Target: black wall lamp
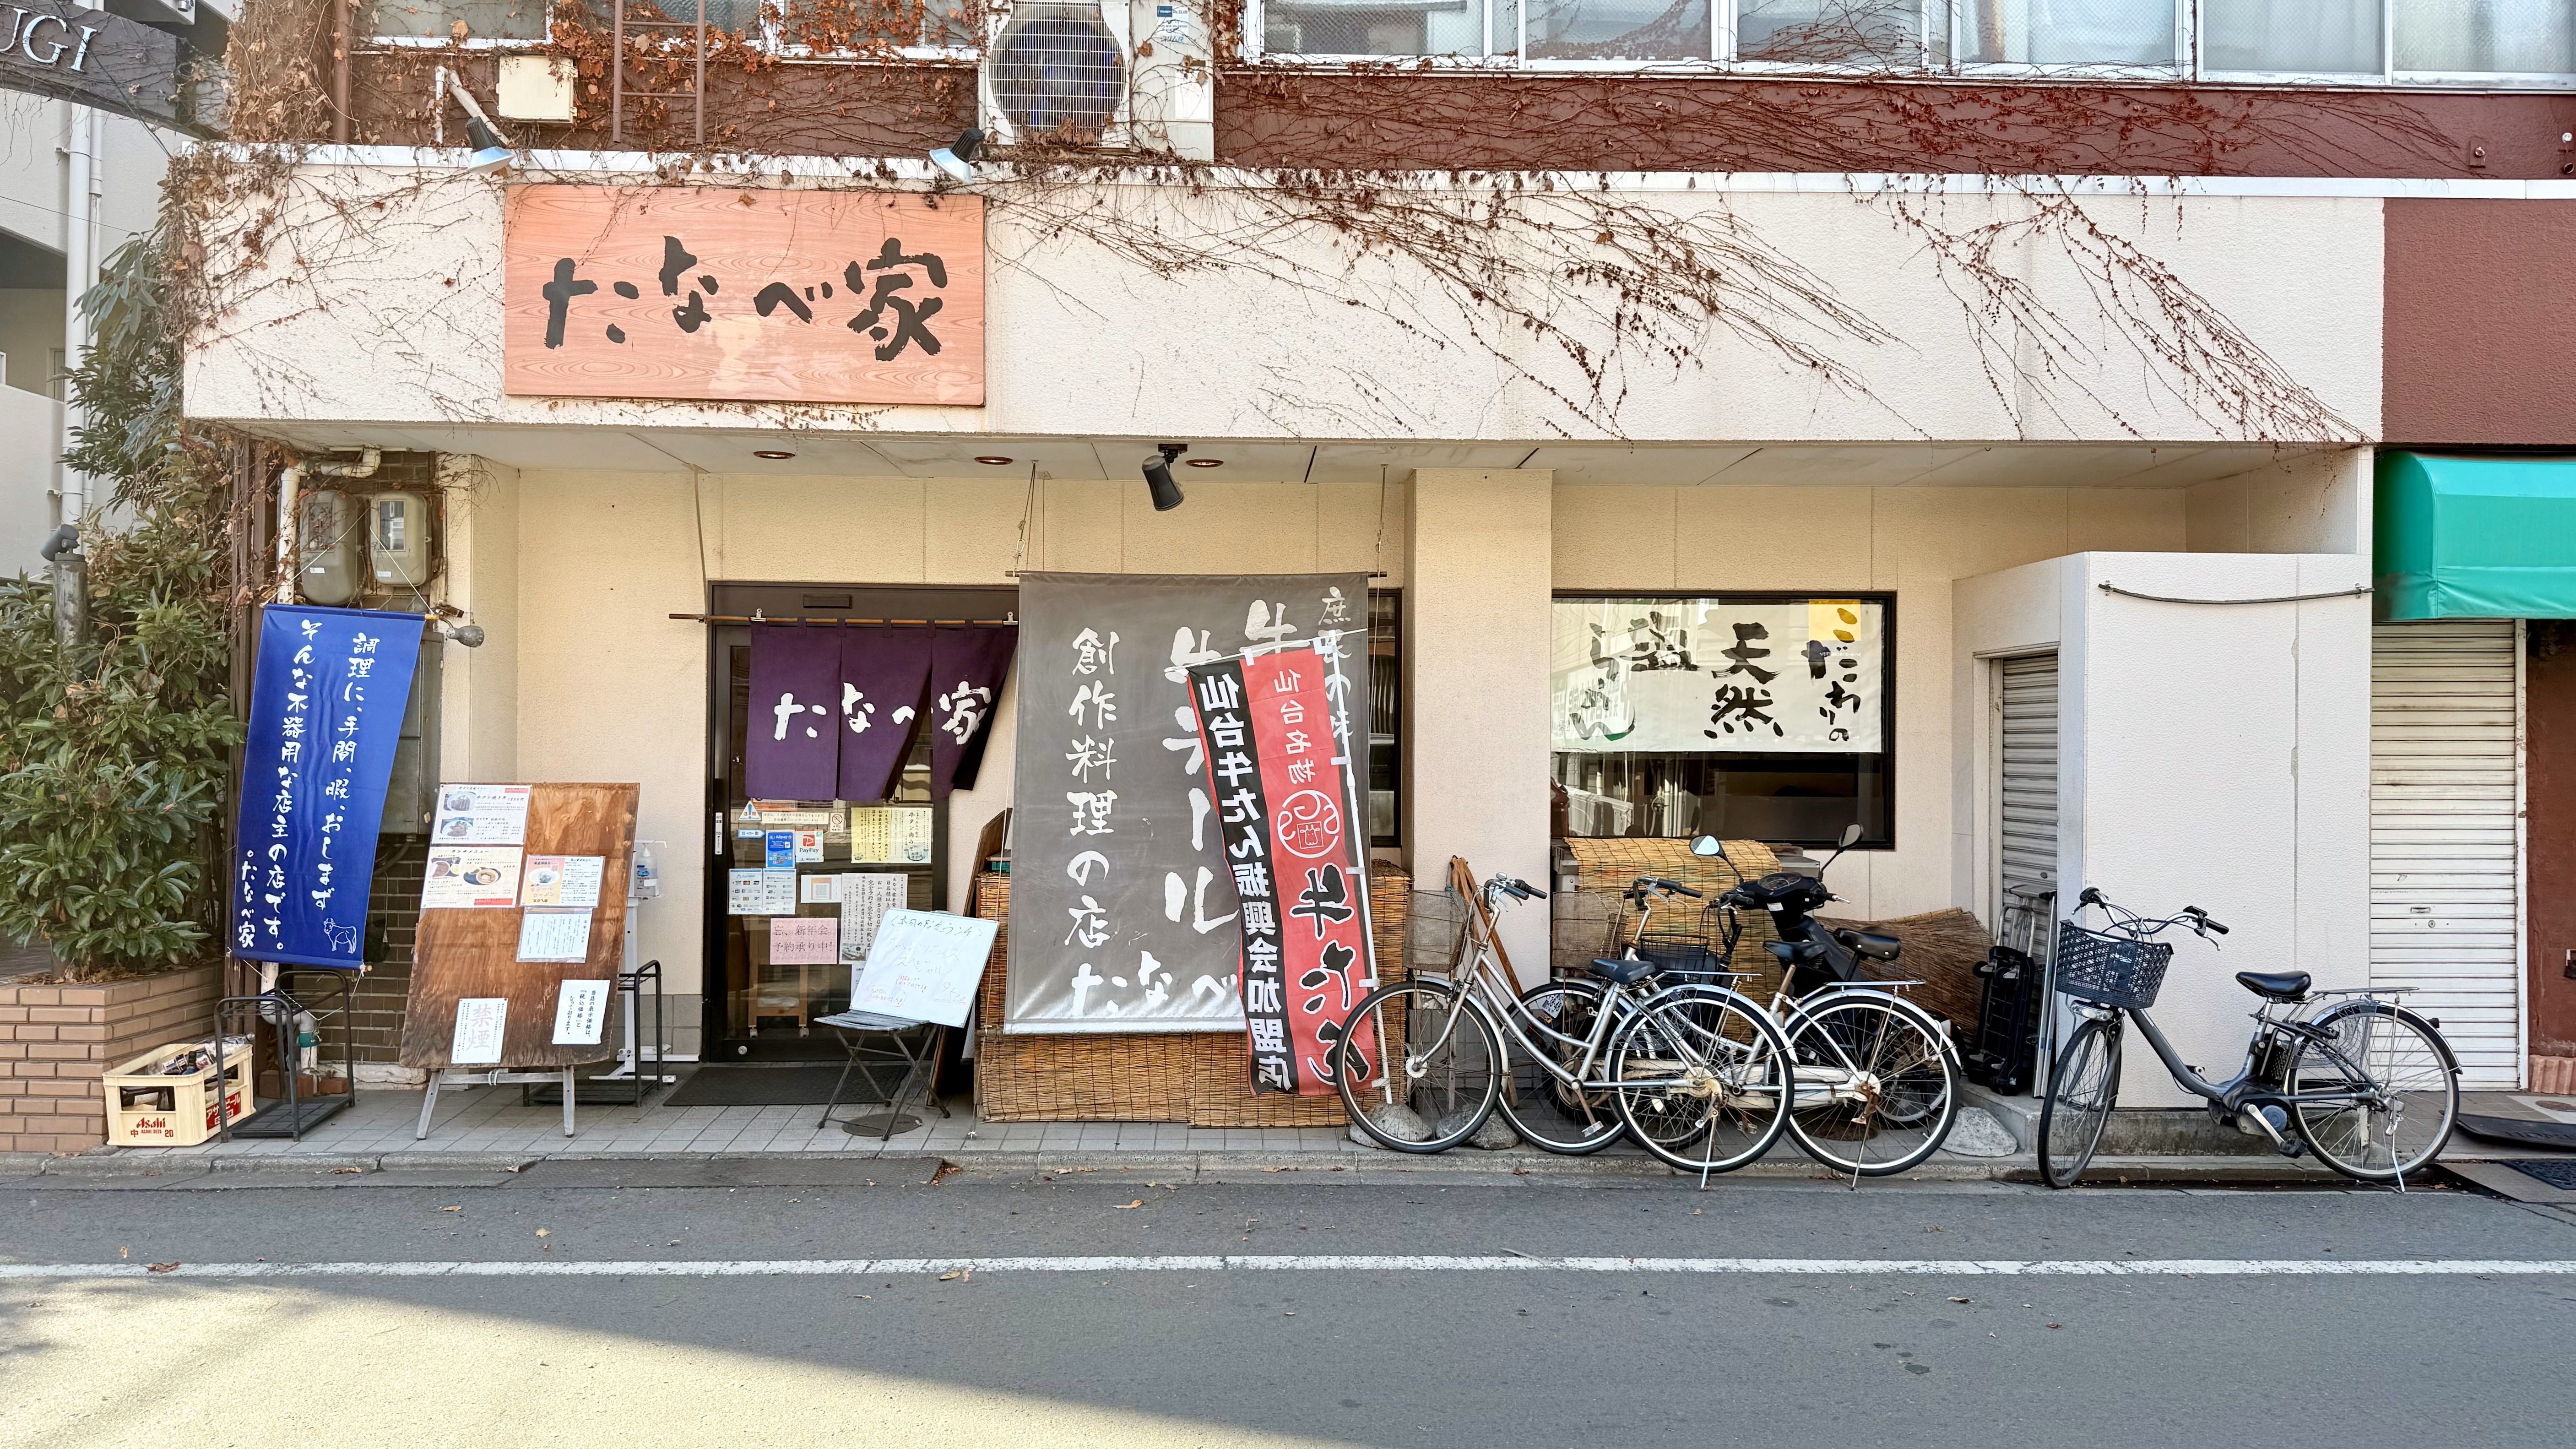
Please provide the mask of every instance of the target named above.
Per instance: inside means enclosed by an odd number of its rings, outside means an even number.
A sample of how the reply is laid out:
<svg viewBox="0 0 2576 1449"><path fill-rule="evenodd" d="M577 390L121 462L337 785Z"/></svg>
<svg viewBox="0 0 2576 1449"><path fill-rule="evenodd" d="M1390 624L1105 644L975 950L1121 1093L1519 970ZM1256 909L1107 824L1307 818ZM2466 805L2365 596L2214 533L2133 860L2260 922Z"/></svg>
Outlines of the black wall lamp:
<svg viewBox="0 0 2576 1449"><path fill-rule="evenodd" d="M1187 450L1187 444L1166 442L1157 445L1157 453L1145 459L1141 466L1156 511L1171 511L1181 506L1186 499L1172 474L1171 463Z"/></svg>

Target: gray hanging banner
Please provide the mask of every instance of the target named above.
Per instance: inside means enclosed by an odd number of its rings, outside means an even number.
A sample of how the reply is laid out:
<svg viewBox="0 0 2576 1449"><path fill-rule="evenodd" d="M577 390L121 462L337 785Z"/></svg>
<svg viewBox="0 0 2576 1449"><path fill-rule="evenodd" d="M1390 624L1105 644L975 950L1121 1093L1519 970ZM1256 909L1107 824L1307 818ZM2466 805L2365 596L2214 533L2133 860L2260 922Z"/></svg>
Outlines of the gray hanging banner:
<svg viewBox="0 0 2576 1449"><path fill-rule="evenodd" d="M1210 800L1186 675L1189 664L1283 647L1312 645L1328 661L1337 740L1365 751L1371 714L1364 573L1298 575L1185 576L1030 574L1021 578L1016 757L1006 1031L1031 1033L1243 1031L1237 900ZM1365 754L1352 762L1365 779Z"/></svg>

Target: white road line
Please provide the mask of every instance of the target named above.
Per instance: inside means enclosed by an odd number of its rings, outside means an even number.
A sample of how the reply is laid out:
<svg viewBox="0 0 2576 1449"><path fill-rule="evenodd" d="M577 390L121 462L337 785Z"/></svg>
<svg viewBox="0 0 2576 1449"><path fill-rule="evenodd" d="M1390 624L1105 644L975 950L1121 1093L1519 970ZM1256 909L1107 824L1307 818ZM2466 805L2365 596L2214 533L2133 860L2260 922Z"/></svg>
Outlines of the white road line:
<svg viewBox="0 0 2576 1449"><path fill-rule="evenodd" d="M2007 1277L2205 1277L2576 1276L2576 1260L2326 1259L1921 1260L1611 1257L1445 1256L1154 1256L1041 1256L804 1260L253 1262L183 1263L159 1272L144 1264L0 1264L0 1280L407 1278L677 1277L681 1278L922 1276L954 1273L1313 1272L1555 1272L1705 1275Z"/></svg>

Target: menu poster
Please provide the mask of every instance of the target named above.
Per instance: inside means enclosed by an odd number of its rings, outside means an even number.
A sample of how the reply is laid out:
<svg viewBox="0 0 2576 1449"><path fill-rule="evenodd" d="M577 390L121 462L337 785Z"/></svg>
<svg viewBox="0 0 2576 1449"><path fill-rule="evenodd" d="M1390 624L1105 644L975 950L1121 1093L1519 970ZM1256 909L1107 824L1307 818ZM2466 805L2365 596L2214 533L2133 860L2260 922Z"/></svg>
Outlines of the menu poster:
<svg viewBox="0 0 2576 1449"><path fill-rule="evenodd" d="M534 907L594 908L598 906L606 858L597 856L530 855L525 860L520 905Z"/></svg>
<svg viewBox="0 0 2576 1449"><path fill-rule="evenodd" d="M910 877L900 873L851 873L832 877L839 882L838 899L840 906L840 960L856 963L867 955L886 912L903 908L907 904Z"/></svg>
<svg viewBox="0 0 2576 1449"><path fill-rule="evenodd" d="M456 1065L498 1065L502 1057L508 1001L504 998L463 998L458 1001L449 1061Z"/></svg>
<svg viewBox="0 0 2576 1449"><path fill-rule="evenodd" d="M431 834L432 843L462 845L523 845L532 786L525 785L448 784L439 787Z"/></svg>
<svg viewBox="0 0 2576 1449"><path fill-rule="evenodd" d="M832 918L778 917L769 922L770 963L774 965L827 965L836 961L837 924Z"/></svg>
<svg viewBox="0 0 2576 1449"><path fill-rule="evenodd" d="M867 965L854 984L850 1009L903 1019L963 1027L970 1011L978 984L988 962L999 925L997 921L909 909L890 912Z"/></svg>
<svg viewBox="0 0 2576 1449"><path fill-rule="evenodd" d="M797 904L797 875L793 869L773 870L735 868L728 872L728 913L734 915L784 916L793 914Z"/></svg>
<svg viewBox="0 0 2576 1449"><path fill-rule="evenodd" d="M593 914L592 910L552 910L532 909L523 913L516 959L522 962L577 963L587 961Z"/></svg>
<svg viewBox="0 0 2576 1449"><path fill-rule="evenodd" d="M422 909L461 908L509 908L517 905L523 853L519 846L457 846L436 844L428 852L421 901Z"/></svg>
<svg viewBox="0 0 2576 1449"><path fill-rule="evenodd" d="M851 860L863 863L929 864L932 853L932 811L926 808L876 807L854 809L850 812Z"/></svg>
<svg viewBox="0 0 2576 1449"><path fill-rule="evenodd" d="M610 982L603 979L569 979L561 982L554 1025L553 1043L557 1045L594 1045L602 1039Z"/></svg>

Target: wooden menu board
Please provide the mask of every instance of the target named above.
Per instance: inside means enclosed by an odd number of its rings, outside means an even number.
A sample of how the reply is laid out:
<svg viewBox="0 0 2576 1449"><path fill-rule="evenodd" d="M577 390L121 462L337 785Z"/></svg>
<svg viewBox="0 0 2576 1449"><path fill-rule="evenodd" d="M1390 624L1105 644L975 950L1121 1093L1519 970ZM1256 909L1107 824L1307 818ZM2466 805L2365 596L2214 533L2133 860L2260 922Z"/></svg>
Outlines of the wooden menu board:
<svg viewBox="0 0 2576 1449"><path fill-rule="evenodd" d="M525 854L605 857L598 905L594 907L585 962L524 962L518 961L522 908L424 909L420 914L399 1061L405 1067L436 1069L449 1066L459 1000L498 997L508 1001L502 1061L475 1068L557 1069L604 1060L617 1053L617 1034L604 1028L598 1044L553 1044L558 991L565 980L614 980L621 967L639 786L633 783L538 783L531 786L523 846Z"/></svg>

